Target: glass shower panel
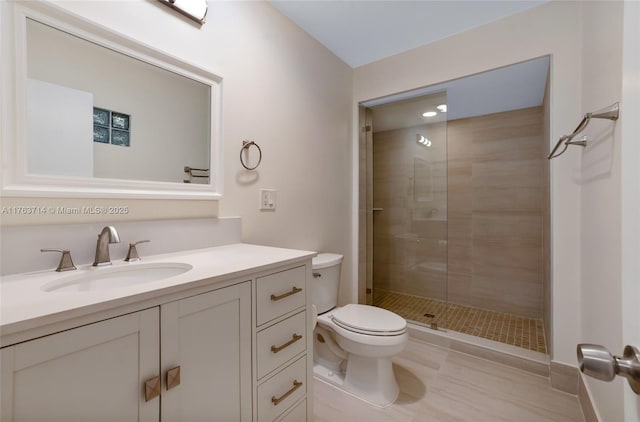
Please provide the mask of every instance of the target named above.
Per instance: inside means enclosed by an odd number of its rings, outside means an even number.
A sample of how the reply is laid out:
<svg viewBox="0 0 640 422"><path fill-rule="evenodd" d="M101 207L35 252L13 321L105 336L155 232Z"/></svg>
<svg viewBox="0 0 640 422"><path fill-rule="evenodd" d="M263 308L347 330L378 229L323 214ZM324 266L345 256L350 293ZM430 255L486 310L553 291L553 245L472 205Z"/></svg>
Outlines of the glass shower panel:
<svg viewBox="0 0 640 422"><path fill-rule="evenodd" d="M411 321L434 328L444 326L446 322L447 296L447 139L446 92L438 92L429 95L372 107L372 167L373 251L373 305L390 310Z"/></svg>

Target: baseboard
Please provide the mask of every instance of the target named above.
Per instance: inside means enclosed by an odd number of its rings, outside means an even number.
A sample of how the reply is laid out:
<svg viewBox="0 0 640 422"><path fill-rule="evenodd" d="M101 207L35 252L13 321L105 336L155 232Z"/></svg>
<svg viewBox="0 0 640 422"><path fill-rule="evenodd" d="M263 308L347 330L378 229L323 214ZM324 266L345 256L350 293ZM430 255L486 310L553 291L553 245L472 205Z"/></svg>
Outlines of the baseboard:
<svg viewBox="0 0 640 422"><path fill-rule="evenodd" d="M552 388L569 393L574 395L578 394L579 371L577 367L554 361L550 361L550 379Z"/></svg>
<svg viewBox="0 0 640 422"><path fill-rule="evenodd" d="M584 376L580 373L578 375L578 397L579 401L585 421L586 422L600 422L598 415L594 407L589 390L584 380Z"/></svg>

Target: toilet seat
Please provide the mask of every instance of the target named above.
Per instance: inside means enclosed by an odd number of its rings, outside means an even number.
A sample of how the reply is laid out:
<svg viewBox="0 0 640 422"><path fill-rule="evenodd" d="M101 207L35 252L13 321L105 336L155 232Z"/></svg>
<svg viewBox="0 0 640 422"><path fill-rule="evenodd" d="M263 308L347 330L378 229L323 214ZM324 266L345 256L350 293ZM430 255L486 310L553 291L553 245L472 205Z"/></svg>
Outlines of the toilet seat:
<svg viewBox="0 0 640 422"><path fill-rule="evenodd" d="M405 344L408 337L406 322L403 318L389 311L371 306L350 304L317 316L317 323L329 328L348 341L364 345L380 347L380 351L386 347L394 347Z"/></svg>
<svg viewBox="0 0 640 422"><path fill-rule="evenodd" d="M331 314L332 321L338 326L346 330L361 334L375 336L396 336L405 333L407 328L406 320L394 313L381 308L365 305L353 304L349 304L336 309Z"/></svg>
<svg viewBox="0 0 640 422"><path fill-rule="evenodd" d="M317 321L318 325L327 328L336 334L335 340L341 347L349 352L355 346L349 347L345 347L345 341L357 345L359 350L362 346L366 346L367 350L366 354L381 355L393 355L387 351L400 347L401 351L408 339L408 330L405 328L404 330L390 333L370 332L366 333L360 332L353 328L346 328L341 324L337 324L332 314L342 308L337 308L334 310L317 316ZM367 330L358 330L362 332Z"/></svg>

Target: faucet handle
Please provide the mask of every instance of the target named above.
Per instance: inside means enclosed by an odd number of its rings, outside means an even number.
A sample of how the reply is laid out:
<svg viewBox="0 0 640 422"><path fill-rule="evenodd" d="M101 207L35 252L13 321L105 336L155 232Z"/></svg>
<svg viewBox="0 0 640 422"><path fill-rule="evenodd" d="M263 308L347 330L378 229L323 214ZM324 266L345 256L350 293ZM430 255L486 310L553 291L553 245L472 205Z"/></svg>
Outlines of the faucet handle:
<svg viewBox="0 0 640 422"><path fill-rule="evenodd" d="M134 261L138 261L142 259L139 256L137 251L136 246L137 245L141 243L147 243L151 241L149 240L143 240L132 243L129 244L129 248L127 256L124 260L128 262Z"/></svg>
<svg viewBox="0 0 640 422"><path fill-rule="evenodd" d="M62 254L61 259L55 271L59 272L72 270L76 270L76 266L74 264L72 260L71 255L69 250L51 248L40 249L41 252L58 252Z"/></svg>

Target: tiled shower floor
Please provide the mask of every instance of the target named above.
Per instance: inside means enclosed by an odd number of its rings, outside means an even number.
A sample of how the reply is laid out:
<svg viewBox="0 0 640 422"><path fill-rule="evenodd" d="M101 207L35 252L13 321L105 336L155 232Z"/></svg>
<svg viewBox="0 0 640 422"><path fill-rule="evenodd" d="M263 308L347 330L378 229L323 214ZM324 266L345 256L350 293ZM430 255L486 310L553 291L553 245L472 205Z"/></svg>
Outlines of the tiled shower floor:
<svg viewBox="0 0 640 422"><path fill-rule="evenodd" d="M441 328L492 340L538 352L547 353L545 341L543 320L533 319L515 315L450 303L430 298L408 295L376 289L374 295L374 305L394 312L406 319L427 325L434 323ZM435 315L435 317L425 316L425 314Z"/></svg>

